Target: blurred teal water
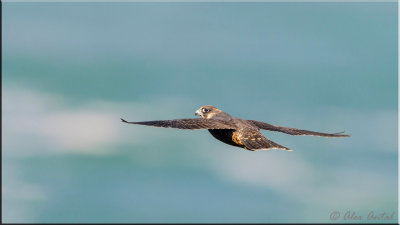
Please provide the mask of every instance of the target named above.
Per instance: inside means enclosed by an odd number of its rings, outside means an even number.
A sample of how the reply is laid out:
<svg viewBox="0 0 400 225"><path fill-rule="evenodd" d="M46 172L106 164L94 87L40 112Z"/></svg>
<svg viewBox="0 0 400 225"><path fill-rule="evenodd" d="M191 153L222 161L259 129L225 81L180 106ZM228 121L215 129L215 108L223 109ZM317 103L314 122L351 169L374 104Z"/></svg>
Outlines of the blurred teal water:
<svg viewBox="0 0 400 225"><path fill-rule="evenodd" d="M4 222L331 222L330 213L338 210L342 216L334 222L397 222L398 193L397 170L397 48L397 3L3 3L3 65L2 74L3 126L2 147L3 165L2 210ZM219 143L205 131L185 131L129 126L119 123L120 116L130 120L144 120L192 117L195 110L206 104L212 104L235 116L266 121L274 124L328 132L348 131L353 137L346 139L330 139L311 137L296 137L264 132L270 139L295 150L291 152L269 151L249 152ZM395 213L395 220L367 220L367 214L371 211ZM348 209L364 217L361 221L343 220Z"/></svg>

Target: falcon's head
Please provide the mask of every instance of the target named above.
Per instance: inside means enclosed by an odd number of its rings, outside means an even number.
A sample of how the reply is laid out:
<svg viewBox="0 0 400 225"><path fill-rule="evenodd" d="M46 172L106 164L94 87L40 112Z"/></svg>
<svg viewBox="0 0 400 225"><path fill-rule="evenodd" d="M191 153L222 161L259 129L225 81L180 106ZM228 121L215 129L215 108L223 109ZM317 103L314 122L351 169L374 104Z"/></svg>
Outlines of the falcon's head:
<svg viewBox="0 0 400 225"><path fill-rule="evenodd" d="M203 118L210 119L214 117L220 113L222 112L222 111L213 106L209 105L205 105L207 106L203 106L195 112L195 115L201 116Z"/></svg>

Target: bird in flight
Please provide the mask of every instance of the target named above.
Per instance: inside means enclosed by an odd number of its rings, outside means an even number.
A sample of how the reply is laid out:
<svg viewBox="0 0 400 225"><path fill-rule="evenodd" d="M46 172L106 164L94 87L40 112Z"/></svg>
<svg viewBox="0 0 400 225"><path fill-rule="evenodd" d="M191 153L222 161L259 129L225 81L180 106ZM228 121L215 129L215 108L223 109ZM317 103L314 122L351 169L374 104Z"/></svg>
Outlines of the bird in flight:
<svg viewBox="0 0 400 225"><path fill-rule="evenodd" d="M206 129L210 132L212 136L220 141L230 145L253 151L274 149L291 150L291 149L276 143L263 136L260 131L260 129L285 133L291 135L308 135L326 137L347 137L351 136L343 132L337 133L324 133L305 130L274 125L259 121L251 120L246 120L234 117L211 105L202 106L202 107L195 112L195 116L201 116L201 118L166 120L135 122L129 122L121 118L122 122L130 124L134 124L159 127L183 129L187 129L191 130L198 129Z"/></svg>

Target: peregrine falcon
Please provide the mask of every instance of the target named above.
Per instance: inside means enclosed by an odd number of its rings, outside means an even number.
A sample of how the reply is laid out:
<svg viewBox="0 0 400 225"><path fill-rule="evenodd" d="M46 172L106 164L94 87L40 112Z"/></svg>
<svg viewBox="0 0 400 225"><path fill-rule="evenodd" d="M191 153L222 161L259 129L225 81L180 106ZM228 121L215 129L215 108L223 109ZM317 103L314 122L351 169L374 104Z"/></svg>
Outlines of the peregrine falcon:
<svg viewBox="0 0 400 225"><path fill-rule="evenodd" d="M298 129L273 125L263 122L252 120L246 120L234 117L211 105L203 106L195 112L195 116L201 116L201 118L167 120L137 122L129 122L121 118L122 122L130 124L134 124L159 127L183 129L206 129L210 132L212 136L220 141L230 145L253 151L260 150L279 149L291 151L291 149L276 143L268 139L261 134L260 129L261 129L285 133L291 135L308 135L326 137L347 137L351 136L343 132L331 134Z"/></svg>

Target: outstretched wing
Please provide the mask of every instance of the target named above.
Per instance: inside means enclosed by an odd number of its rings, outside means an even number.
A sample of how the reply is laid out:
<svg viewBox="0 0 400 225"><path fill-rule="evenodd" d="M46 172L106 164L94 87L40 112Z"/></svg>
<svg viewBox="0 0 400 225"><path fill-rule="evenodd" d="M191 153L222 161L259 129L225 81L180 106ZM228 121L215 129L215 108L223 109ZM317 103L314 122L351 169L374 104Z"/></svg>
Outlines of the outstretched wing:
<svg viewBox="0 0 400 225"><path fill-rule="evenodd" d="M121 118L122 122L133 124L134 124L159 127L183 129L235 129L234 125L227 121L211 119L195 118L197 119L187 119L165 120L152 121L134 122L129 122Z"/></svg>
<svg viewBox="0 0 400 225"><path fill-rule="evenodd" d="M292 135L310 135L314 136L331 137L347 137L351 136L347 134L343 134L344 132L335 133L329 134L331 133L324 133L312 131L304 130L293 128L278 126L277 126L263 122L253 120L249 120L247 121L251 123L260 129L263 129L273 131L281 132Z"/></svg>
<svg viewBox="0 0 400 225"><path fill-rule="evenodd" d="M261 150L277 149L288 150L290 151L290 149L284 146L278 144L272 141L265 137L257 130L245 130L241 132L235 132L233 136L233 141L240 145L243 145L245 149L252 150L252 151Z"/></svg>

